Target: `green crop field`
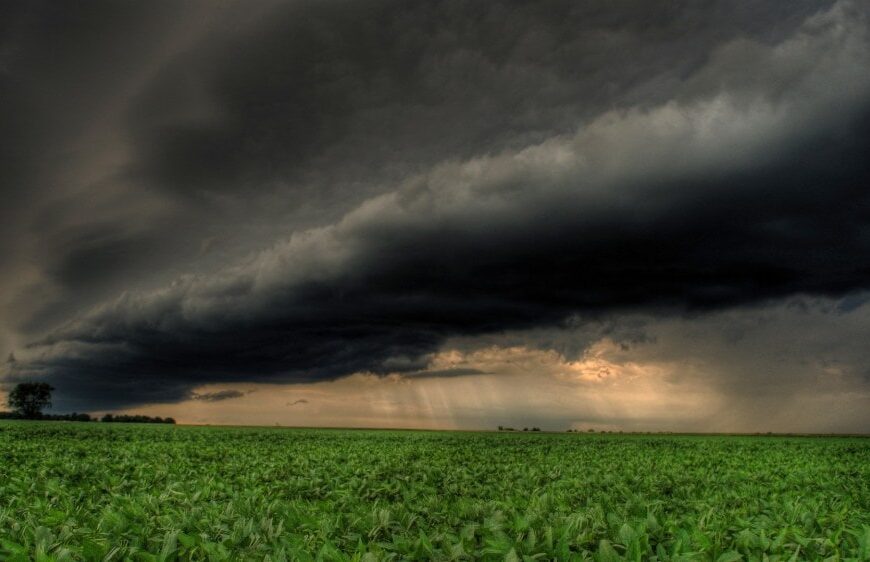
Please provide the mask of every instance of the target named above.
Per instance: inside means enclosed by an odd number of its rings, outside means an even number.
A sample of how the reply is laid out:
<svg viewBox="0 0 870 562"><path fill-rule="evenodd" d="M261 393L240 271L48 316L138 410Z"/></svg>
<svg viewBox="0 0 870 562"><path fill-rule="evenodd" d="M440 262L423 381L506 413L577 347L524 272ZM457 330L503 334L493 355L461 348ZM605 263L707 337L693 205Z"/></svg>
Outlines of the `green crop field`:
<svg viewBox="0 0 870 562"><path fill-rule="evenodd" d="M870 560L870 439L856 438L719 437L650 435L485 433L177 427L51 422L4 422L0 424L0 560L715 560Z"/></svg>

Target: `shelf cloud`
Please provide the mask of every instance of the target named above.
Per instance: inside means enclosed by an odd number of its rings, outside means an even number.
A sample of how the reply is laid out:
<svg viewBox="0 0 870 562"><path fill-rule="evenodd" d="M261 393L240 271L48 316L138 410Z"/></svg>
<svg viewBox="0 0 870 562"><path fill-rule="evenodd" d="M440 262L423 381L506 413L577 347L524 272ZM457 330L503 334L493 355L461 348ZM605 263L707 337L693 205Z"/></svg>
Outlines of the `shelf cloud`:
<svg viewBox="0 0 870 562"><path fill-rule="evenodd" d="M424 380L498 375L484 364L442 365L438 359L461 343L465 354L494 344L557 352L568 361L619 332L627 350L665 345L651 335L678 321L725 331L737 321L773 315L785 330L795 303L820 303L818 334L846 337L865 326L841 319L862 306L870 283L870 11L864 1L670 4L487 3L313 2L163 5L98 3L88 9L39 3L10 9L0 55L3 119L1 250L5 253L0 351L16 358L3 367L3 381L43 378L58 388L59 402L79 409L238 398L238 389L198 395L195 389L214 384L312 384L362 373ZM749 388L775 384L813 393L809 375L796 387L758 350L736 378L710 366L705 385L733 397L733 380ZM867 401L870 383L865 371L848 390ZM860 354L843 348L839 361L861 361ZM852 416L850 429L870 420ZM720 365L734 360L715 352Z"/></svg>

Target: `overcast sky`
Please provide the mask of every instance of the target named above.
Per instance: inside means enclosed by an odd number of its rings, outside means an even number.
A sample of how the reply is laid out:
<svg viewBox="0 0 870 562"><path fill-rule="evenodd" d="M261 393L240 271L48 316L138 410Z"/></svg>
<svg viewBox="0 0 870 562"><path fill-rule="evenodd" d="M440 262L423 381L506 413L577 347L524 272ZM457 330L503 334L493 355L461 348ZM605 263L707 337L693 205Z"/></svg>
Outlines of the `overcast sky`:
<svg viewBox="0 0 870 562"><path fill-rule="evenodd" d="M771 2L607 2L313 1L278 2L0 2L0 343L2 388L23 380L45 380L55 386L55 411L134 411L173 414L182 422L471 428L500 425L640 430L870 432L870 2L859 0Z"/></svg>

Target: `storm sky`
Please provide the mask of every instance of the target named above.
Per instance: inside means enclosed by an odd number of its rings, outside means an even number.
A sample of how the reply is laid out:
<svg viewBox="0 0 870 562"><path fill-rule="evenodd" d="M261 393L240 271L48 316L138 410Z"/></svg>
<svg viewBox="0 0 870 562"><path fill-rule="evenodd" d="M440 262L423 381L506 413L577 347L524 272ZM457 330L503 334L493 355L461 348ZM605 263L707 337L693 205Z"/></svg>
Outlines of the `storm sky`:
<svg viewBox="0 0 870 562"><path fill-rule="evenodd" d="M42 379L55 386L55 410L170 412L183 422L469 428L501 425L639 430L868 432L870 421L870 2L859 0L771 2L380 1L0 2L0 345L2 386Z"/></svg>

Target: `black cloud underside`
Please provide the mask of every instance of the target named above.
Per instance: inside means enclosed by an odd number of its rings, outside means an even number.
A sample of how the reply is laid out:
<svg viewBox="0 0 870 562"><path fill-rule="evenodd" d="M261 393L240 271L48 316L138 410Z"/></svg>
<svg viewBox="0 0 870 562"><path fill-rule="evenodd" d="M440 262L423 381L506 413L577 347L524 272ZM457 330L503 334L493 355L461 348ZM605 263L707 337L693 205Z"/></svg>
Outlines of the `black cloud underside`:
<svg viewBox="0 0 870 562"><path fill-rule="evenodd" d="M0 132L9 142L0 143L0 251L36 247L40 271L59 291L33 292L35 313L19 322L36 343L16 355L11 379L42 376L58 388L58 406L76 410L188 399L198 385L223 382L297 382L329 380L360 371L427 374L427 357L448 338L558 325L573 315L591 317L628 309L673 313L733 307L796 294L839 295L870 287L870 106L859 109L847 125L825 125L750 165L674 179L652 179L623 198L573 199L588 186L566 186L559 196L530 205L508 222L481 215L398 228L388 224L355 233L353 264L335 275L261 295L267 306L212 315L207 323L187 323L180 307L165 310L166 322L140 322L123 311L90 324L76 315L125 291L161 285L179 273L217 270L195 263L204 242L254 224L242 249L265 248L296 230L334 222L359 204L436 165L529 146L575 131L607 111L684 104L720 91L758 88L775 103L792 82L765 72L726 84L715 76L683 89L722 45L733 42L775 46L832 2L674 2L665 7L644 1L601 4L565 1L461 3L366 2L292 2L247 25L234 25L252 6L227 4L225 18L174 53L167 45L175 21L192 31L214 5L189 3L188 21L171 4L99 2L88 4L0 3ZM131 160L82 185L72 182L69 159L124 141ZM107 141L82 134L104 125L104 111L123 105ZM132 212L73 204L104 199ZM41 354L51 344L78 346L75 351ZM64 319L74 326L41 337ZM149 220L156 199L167 214ZM517 185L516 192L535 193L539 185ZM59 300L40 309L46 293ZM231 247L226 263L238 263Z"/></svg>
<svg viewBox="0 0 870 562"><path fill-rule="evenodd" d="M658 201L645 210L611 204L577 219L569 202L540 209L540 215L498 231L483 227L430 229L412 236L375 233L355 270L327 282L311 283L289 294L274 294L268 310L257 317L232 318L199 330L164 331L122 324L103 326L98 335L78 336L78 341L96 344L123 343L123 347L50 362L51 381L70 395L112 405L184 399L197 384L220 381L323 381L355 372L415 372L425 369L425 357L448 337L558 324L572 314L590 315L624 309L701 310L745 304L798 293L833 295L870 287L870 176L866 156L870 151L870 113L865 112L845 130L815 138L765 166L677 185L654 186Z"/></svg>

